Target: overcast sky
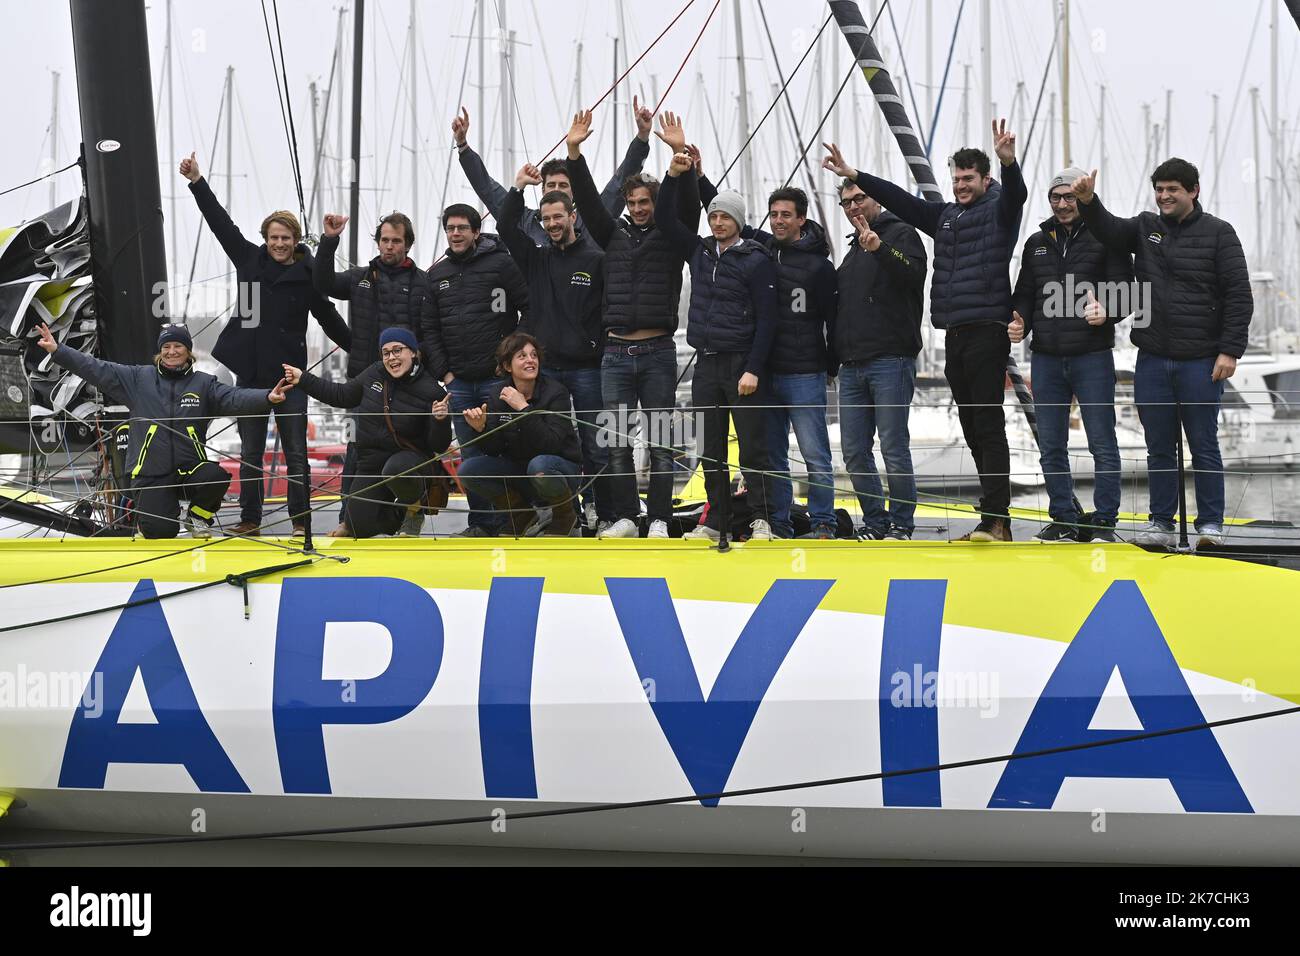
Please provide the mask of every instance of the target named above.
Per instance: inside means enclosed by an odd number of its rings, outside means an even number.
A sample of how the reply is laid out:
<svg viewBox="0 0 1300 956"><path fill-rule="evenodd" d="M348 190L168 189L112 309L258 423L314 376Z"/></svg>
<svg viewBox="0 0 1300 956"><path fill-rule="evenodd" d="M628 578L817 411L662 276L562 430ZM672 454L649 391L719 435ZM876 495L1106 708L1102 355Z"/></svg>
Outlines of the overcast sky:
<svg viewBox="0 0 1300 956"><path fill-rule="evenodd" d="M1151 106L1152 123L1165 123L1166 90L1173 90L1170 151L1198 163L1212 210L1236 224L1256 269L1264 266L1256 242L1250 86L1261 87L1260 150L1270 178L1270 3L1280 7L1280 116L1285 124L1291 195L1300 195L1296 164L1300 103L1296 85L1300 34L1279 0L1133 2L1129 0L1073 0L1071 7L1071 158L1080 166L1097 166L1100 85L1106 85L1106 174L1098 189L1118 211L1132 211L1149 198L1143 180L1154 163L1143 145L1143 103ZM477 50L467 38L477 5L471 0L418 0L415 89L418 118L418 261L425 266L437 253L435 210L445 202L474 199L450 153L450 119L461 102L473 113L470 139L498 178L503 175L499 24L515 31L515 165L542 156L566 131L580 72L582 100L589 106L612 81L614 36L634 60L689 0L622 5L610 0L489 0L481 115ZM168 107L163 96L157 121L164 212L176 194L178 283L186 278L199 218L174 166L194 148L205 171L224 173L224 143L210 156L226 67L235 67L233 217L251 234L269 209L298 207L259 0L173 0L175 150L169 150ZM61 73L57 165L73 160L80 138L68 3L3 1L6 29L0 42L11 90L0 102L7 144L0 160L0 189L49 170L52 71ZM411 211L413 202L408 33L410 0L368 0L366 15L362 222L395 208ZM739 147L736 0L723 0L663 108L680 111L714 178ZM1053 33L1056 3L1049 0L992 0L992 98L1003 115L1011 112L1018 81L1026 86L1016 125L1023 150ZM324 104L339 21L339 3L278 0L305 191L312 191L314 150L308 84L315 79ZM751 124L772 104L777 62L787 77L829 13L819 0L765 0L776 56L763 33L758 0L740 0ZM960 0L933 0L932 66L927 63L926 2L893 0L875 32L915 123L903 65L923 116L941 80ZM589 154L599 175L608 175L632 134L630 95L662 93L708 18L713 0L698 0L598 111ZM964 76L970 64L970 138L988 143L980 46L980 0L969 0L959 27L932 154L947 194L942 158L961 144ZM832 24L789 88L805 142L849 68L846 43ZM851 162L877 172L878 114L862 75L852 76L819 141L836 132ZM1046 217L1045 182L1063 162L1058 71L1052 68L1025 166L1032 179L1028 221ZM797 166L788 113L783 104L759 130L753 148L759 195L781 182ZM322 211L338 211L336 95L327 119L314 233ZM48 182L0 197L0 222L17 223L49 208ZM151 0L148 17L155 98L163 78L166 2ZM198 279L222 273L226 266L208 236L200 244ZM1217 168L1211 153L1211 94L1219 94L1224 160ZM346 76L340 85L350 107L352 4L345 23ZM885 144L885 173L901 180L903 164L891 139ZM75 170L57 177L60 202L76 194L80 181ZM657 140L647 168L661 176L669 154ZM1045 125L1052 93L1058 94L1056 128ZM1297 259L1293 200L1287 256ZM1280 190L1266 180L1263 201L1269 209ZM833 205L831 233L844 232ZM829 175L817 173L821 190L833 188ZM861 0L868 19L875 3Z"/></svg>

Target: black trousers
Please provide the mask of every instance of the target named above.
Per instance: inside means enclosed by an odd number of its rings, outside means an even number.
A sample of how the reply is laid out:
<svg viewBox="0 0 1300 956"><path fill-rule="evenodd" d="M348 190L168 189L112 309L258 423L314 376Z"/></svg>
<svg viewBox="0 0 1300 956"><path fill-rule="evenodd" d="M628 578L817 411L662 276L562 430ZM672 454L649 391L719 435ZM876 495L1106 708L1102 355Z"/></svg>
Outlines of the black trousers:
<svg viewBox="0 0 1300 956"><path fill-rule="evenodd" d="M358 473L353 480L347 518L353 535L358 538L395 533L402 524L408 506L422 499L426 489L426 480L432 468L426 462L431 456L415 451L400 451L388 457L360 455L358 465Z"/></svg>
<svg viewBox="0 0 1300 956"><path fill-rule="evenodd" d="M238 430L241 441L240 490L241 520L260 525L263 514L264 484L267 474L263 464L270 415L274 414L288 473L288 506L291 517L296 518L307 511L307 493L303 483L307 468L307 394L298 388L287 393L286 401L267 414L242 417L238 419ZM236 383L241 387L254 387L251 383L241 380Z"/></svg>
<svg viewBox="0 0 1300 956"><path fill-rule="evenodd" d="M948 330L945 341L946 360L945 375L958 408L959 418L964 437L973 457L982 489L979 511L986 515L1007 516L1010 503L1010 460L1003 406L1005 390L1007 360L1010 353L1010 341L1004 324L959 326Z"/></svg>
<svg viewBox="0 0 1300 956"><path fill-rule="evenodd" d="M202 519L211 520L221 505L223 497L230 483L230 477L216 462L204 461L188 472L173 471L168 475L136 480L130 495L134 503L137 528L146 539L176 538L179 530L178 516L181 498L190 501L189 510Z"/></svg>
<svg viewBox="0 0 1300 956"><path fill-rule="evenodd" d="M708 354L700 352L692 382L692 398L697 426L703 433L697 444L705 471L705 485L709 505L708 526L720 531L720 512L730 505L730 477L727 465L729 418L734 425L739 447L739 463L745 475L748 502L755 518L769 520L768 499L770 459L764 406L770 404L770 391L761 378L758 391L748 396L741 396L738 391L739 379L744 372L745 354L721 353Z"/></svg>

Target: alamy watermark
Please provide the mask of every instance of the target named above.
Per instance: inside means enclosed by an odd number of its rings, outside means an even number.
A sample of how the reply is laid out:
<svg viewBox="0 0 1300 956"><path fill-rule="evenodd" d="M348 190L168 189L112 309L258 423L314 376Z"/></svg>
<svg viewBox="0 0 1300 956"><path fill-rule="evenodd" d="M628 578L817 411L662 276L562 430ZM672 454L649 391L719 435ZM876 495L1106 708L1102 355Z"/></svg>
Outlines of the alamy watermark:
<svg viewBox="0 0 1300 956"><path fill-rule="evenodd" d="M1043 286L1046 294L1043 304L1043 314L1048 318L1082 318L1091 300L1095 299L1101 306L1106 316L1117 321L1132 316L1134 328L1144 328L1150 325L1152 294L1150 283L1109 281L1091 282L1086 280L1077 282L1071 272L1062 281L1049 281Z"/></svg>
<svg viewBox="0 0 1300 956"><path fill-rule="evenodd" d="M898 670L891 675L890 705L896 708L973 708L978 710L982 718L996 718L999 712L999 684L997 672L983 671L925 671L918 662L910 671Z"/></svg>
<svg viewBox="0 0 1300 956"><path fill-rule="evenodd" d="M30 670L20 662L15 671L0 671L0 710L41 709L59 710L83 707L85 717L98 718L103 714L104 689L103 673Z"/></svg>

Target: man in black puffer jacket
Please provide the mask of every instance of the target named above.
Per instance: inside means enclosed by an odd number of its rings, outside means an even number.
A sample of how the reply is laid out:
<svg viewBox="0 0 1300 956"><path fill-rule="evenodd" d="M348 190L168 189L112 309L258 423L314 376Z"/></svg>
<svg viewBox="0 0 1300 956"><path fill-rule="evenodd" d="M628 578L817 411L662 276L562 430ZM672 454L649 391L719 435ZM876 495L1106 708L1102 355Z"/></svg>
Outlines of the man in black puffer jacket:
<svg viewBox="0 0 1300 956"><path fill-rule="evenodd" d="M660 183L651 176L630 176L622 186L628 214L617 220L604 210L580 146L590 133L591 112L577 114L567 138L569 170L578 207L588 210L586 221L592 237L606 252L603 321L607 335L601 365L601 385L606 417L614 427L601 433L608 448L615 523L604 530L601 537L638 537L640 509L633 453L634 417L639 405L649 424L644 433L649 441L648 537L667 537L672 511L673 451L669 443L675 399L677 366L675 340L684 258L657 226L653 214ZM677 215L692 232L699 228L700 200L693 169L685 174ZM682 123L671 113L663 113L658 136L676 151L686 148Z"/></svg>
<svg viewBox="0 0 1300 956"><path fill-rule="evenodd" d="M349 318L352 337L346 371L348 378L354 378L379 359L379 337L389 327L405 327L415 334L432 320L433 302L426 273L415 265L408 253L416 240L413 225L406 215L395 212L383 218L376 229L375 240L380 254L367 264L336 273L335 258L341 234L349 217L333 214L326 214L313 281L319 294L350 301ZM348 535L347 500L356 463L355 442L349 442L342 483L344 503L340 510L340 524L331 535Z"/></svg>
<svg viewBox="0 0 1300 956"><path fill-rule="evenodd" d="M417 340L409 330L395 326L381 333L381 359L345 383L332 382L285 364L284 377L289 384L297 384L310 396L332 406L360 410L357 443L358 473L352 485L349 519L353 536L360 538L397 532L411 512L418 517L415 506L423 499L428 479L435 473L437 459L450 445L449 398L446 388L422 368Z"/></svg>
<svg viewBox="0 0 1300 956"><path fill-rule="evenodd" d="M840 436L844 461L862 513L862 536L871 539L909 539L913 533L917 495L910 448L909 418L916 380L916 358L923 346L921 330L927 262L925 249L916 231L868 197L856 183L845 179L840 185L840 205L856 232L847 236L850 246L839 268L838 312L835 329L835 351L842 365L839 372ZM888 507L872 449L877 433L888 485Z"/></svg>
<svg viewBox="0 0 1300 956"><path fill-rule="evenodd" d="M794 537L790 511L794 500L789 461L789 435L792 426L808 475L808 514L812 530L805 537L826 539L835 538L837 525L834 509L834 478L826 414L826 376L836 374L838 363L833 356L834 329L837 309L837 278L822 225L807 219L808 197L800 188L785 187L772 192L767 203L772 233L747 227L741 234L762 244L774 260L777 277L778 306L776 330L770 358L771 408L767 414L769 468L772 474L769 505L773 533L780 538ZM708 203L718 194L711 183L701 185L701 200Z"/></svg>
<svg viewBox="0 0 1300 956"><path fill-rule="evenodd" d="M501 210L500 235L527 278L529 309L518 330L535 336L543 348L546 362L544 373L560 381L570 393L578 421L584 472L592 491L584 497L584 511L593 511L599 523L613 524L614 512L607 478L608 450L598 436L599 419L604 406L600 370L604 333L601 314L604 276L604 252L587 234L577 231L574 201L566 193L554 191L543 194L540 203L541 222L549 237L544 245L536 245L517 227L524 208L523 188L542 183L540 171L530 164L521 168Z"/></svg>
<svg viewBox="0 0 1300 956"><path fill-rule="evenodd" d="M1013 344L1031 335L1031 378L1036 411L1039 453L1049 498L1050 523L1034 536L1042 542L1117 542L1114 529L1121 500L1121 466L1115 428L1114 323L1126 314L1133 276L1129 255L1105 248L1080 218L1071 185L1084 171L1073 167L1060 171L1049 184L1048 197L1053 214L1025 243L1019 276L1013 294L1013 320L1007 330ZM1076 397L1094 463L1094 512L1082 526L1071 476L1068 444L1071 401Z"/></svg>
<svg viewBox="0 0 1300 956"><path fill-rule="evenodd" d="M477 210L467 204L453 204L443 212L442 223L448 242L446 254L429 268L429 278L435 309L419 335L432 372L450 390L454 427L463 460L481 454L480 443L460 412L478 406L499 393L502 381L496 371L496 349L504 338L516 330L520 315L528 308L527 285L521 271L498 236L481 233L481 218ZM497 525L485 502L471 495L469 520L463 536L494 536Z"/></svg>
<svg viewBox="0 0 1300 956"><path fill-rule="evenodd" d="M282 362L302 366L307 361L307 317L309 310L331 340L346 351L351 343L350 331L332 303L313 288L313 257L302 241L302 229L296 215L284 209L270 213L261 225L262 245L247 240L213 193L193 153L180 162L180 174L185 177L204 219L234 266L239 289L236 306L220 334L211 354L235 374L237 387L272 388L280 379ZM288 470L288 503L294 534L302 532L308 497L304 484L307 474L307 395L293 390L273 411ZM237 424L241 442L240 487L241 521L230 530L233 535L259 534L263 507L264 456L269 416L241 416Z"/></svg>
<svg viewBox="0 0 1300 956"><path fill-rule="evenodd" d="M899 218L934 238L934 273L931 288L931 322L945 333L945 374L957 404L961 427L980 477L982 496L977 507L982 519L963 541L1010 541L1010 459L1003 408L1010 343L1006 333L1012 310L1009 264L1019 232L1022 210L1028 194L1015 155L1015 138L1002 121L993 123L994 148L1001 165L1002 183L992 180L989 157L979 148L959 149L950 159L955 202L927 201L889 182L858 171L846 163L834 143L823 167L852 181Z"/></svg>
<svg viewBox="0 0 1300 956"><path fill-rule="evenodd" d="M1184 160L1172 158L1157 166L1151 178L1159 213L1144 212L1130 219L1116 218L1095 196L1095 172L1072 183L1083 219L1107 248L1134 255L1136 276L1147 299L1143 313L1136 320L1130 337L1139 350L1134 378L1135 396L1147 443L1151 522L1136 537L1138 544L1173 545L1178 491L1176 446L1180 412L1195 468L1198 544L1223 543L1224 481L1217 431L1219 404L1226 379L1232 376L1247 345L1253 302L1246 259L1234 227L1200 209L1198 168Z"/></svg>
<svg viewBox="0 0 1300 956"><path fill-rule="evenodd" d="M721 529L730 529L731 488L727 462L729 419L734 425L753 518L750 524L752 539L772 539L769 517L770 464L764 407L772 402L769 378L771 351L778 321L777 276L770 254L760 243L741 237L746 217L744 196L732 190L720 192L707 207L711 238L702 239L677 219L679 181L694 165L689 153L677 152L656 200L656 222L689 264L692 280L687 342L697 350L698 358L691 385L692 401L703 432L698 444L700 465L704 470L709 509L707 519L683 537L718 540Z"/></svg>

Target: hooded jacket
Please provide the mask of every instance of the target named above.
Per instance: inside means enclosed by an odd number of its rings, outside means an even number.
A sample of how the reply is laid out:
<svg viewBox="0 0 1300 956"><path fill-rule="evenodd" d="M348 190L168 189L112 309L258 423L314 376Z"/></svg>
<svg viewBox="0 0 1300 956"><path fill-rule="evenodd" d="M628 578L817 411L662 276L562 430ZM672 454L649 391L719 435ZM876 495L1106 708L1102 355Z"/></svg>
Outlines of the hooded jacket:
<svg viewBox="0 0 1300 956"><path fill-rule="evenodd" d="M519 328L537 337L544 350L544 362L547 367L564 370L599 366L604 333L601 316L604 276L604 252L585 233L577 233L575 241L563 248L547 238L542 245L536 245L515 227L523 210L523 194L513 187L508 193L501 212L502 237L527 280L529 309Z"/></svg>
<svg viewBox="0 0 1300 956"><path fill-rule="evenodd" d="M1027 241L1023 249L1020 272L1013 293L1013 306L1022 318L1033 351L1056 356L1074 356L1114 348L1114 325L1124 315L1109 315L1104 325L1092 326L1082 316L1087 301L1086 290L1091 288L1103 303L1110 298L1105 291L1121 285L1132 288L1133 272L1130 256L1102 246L1082 218L1067 228L1050 216Z"/></svg>
<svg viewBox="0 0 1300 956"><path fill-rule="evenodd" d="M478 380L495 377L495 350L503 338L515 330L521 313L529 306L526 280L500 238L492 234L480 233L478 240L466 254L457 255L448 250L443 257L432 265L428 273L434 307L423 323L419 336L431 373L441 382L449 371L459 378Z"/></svg>
<svg viewBox="0 0 1300 956"><path fill-rule="evenodd" d="M214 195L207 180L202 177L188 186L205 220L234 267L239 288L236 307L219 336L211 354L239 377L241 383L272 388L280 379L283 362L301 368L307 361L306 331L308 311L316 318L329 338L343 350L351 348L351 332L333 304L313 287L314 259L306 245L298 243L291 264L279 264L270 255L265 243L257 245L246 239Z"/></svg>
<svg viewBox="0 0 1300 956"><path fill-rule="evenodd" d="M869 252L860 247L856 231L849 236L849 248L838 270L839 283L838 314L835 329L835 348L840 361L859 363L886 356L915 357L923 347L922 331L923 295L927 269L926 251L916 231L887 210L882 210L870 225L882 241L877 251Z"/></svg>
<svg viewBox="0 0 1300 956"><path fill-rule="evenodd" d="M195 370L192 361L178 370L169 370L160 364L124 365L101 360L62 345L52 355L53 361L99 388L108 397L127 406L131 412L126 463L131 483L188 473L208 459L205 447L207 427L213 417L247 415L267 412L271 407L266 388L237 388L222 383L210 374Z"/></svg>
<svg viewBox="0 0 1300 956"><path fill-rule="evenodd" d="M1009 264L1017 238L1027 193L1018 161L1001 168L1003 182L992 181L982 196L967 206L954 202L923 200L887 181L858 171L855 182L869 195L907 223L931 236L935 240L930 319L935 328L945 329L978 322L1010 322L1012 305Z"/></svg>
<svg viewBox="0 0 1300 956"><path fill-rule="evenodd" d="M347 375L353 379L379 358L378 339L383 330L392 326L408 327L418 338L422 328L431 322L434 305L426 274L408 257L397 265L389 266L378 255L366 265L335 272L334 260L340 237L324 236L320 241L317 261L312 273L314 286L319 294L350 301L349 315L352 339L348 354Z"/></svg>
<svg viewBox="0 0 1300 956"><path fill-rule="evenodd" d="M829 248L823 227L813 220L806 220L799 239L789 244L782 244L772 235L761 230L752 230L752 237L764 245L775 262L778 297L778 320L769 366L774 374L836 373L838 367L833 348L837 313L838 285L836 270L829 258Z"/></svg>
<svg viewBox="0 0 1300 956"><path fill-rule="evenodd" d="M359 410L357 432L357 453L359 462L384 461L411 445L432 459L446 450L451 441L451 418L437 419L431 413L432 405L447 395L447 389L416 362L404 376L395 379L380 360L363 370L360 375L341 383L329 381L304 371L299 386L310 396L331 406ZM359 467L360 472L377 472L379 467Z"/></svg>
<svg viewBox="0 0 1300 956"><path fill-rule="evenodd" d="M1135 322L1130 338L1139 349L1163 357L1181 360L1212 357L1223 354L1238 358L1245 352L1254 305L1247 264L1239 239L1230 223L1204 212L1197 200L1191 213L1182 222L1148 211L1126 220L1113 216L1095 195L1092 202L1079 204L1080 214L1103 245L1117 252L1133 254L1137 280L1150 290L1149 314L1142 323Z"/></svg>

